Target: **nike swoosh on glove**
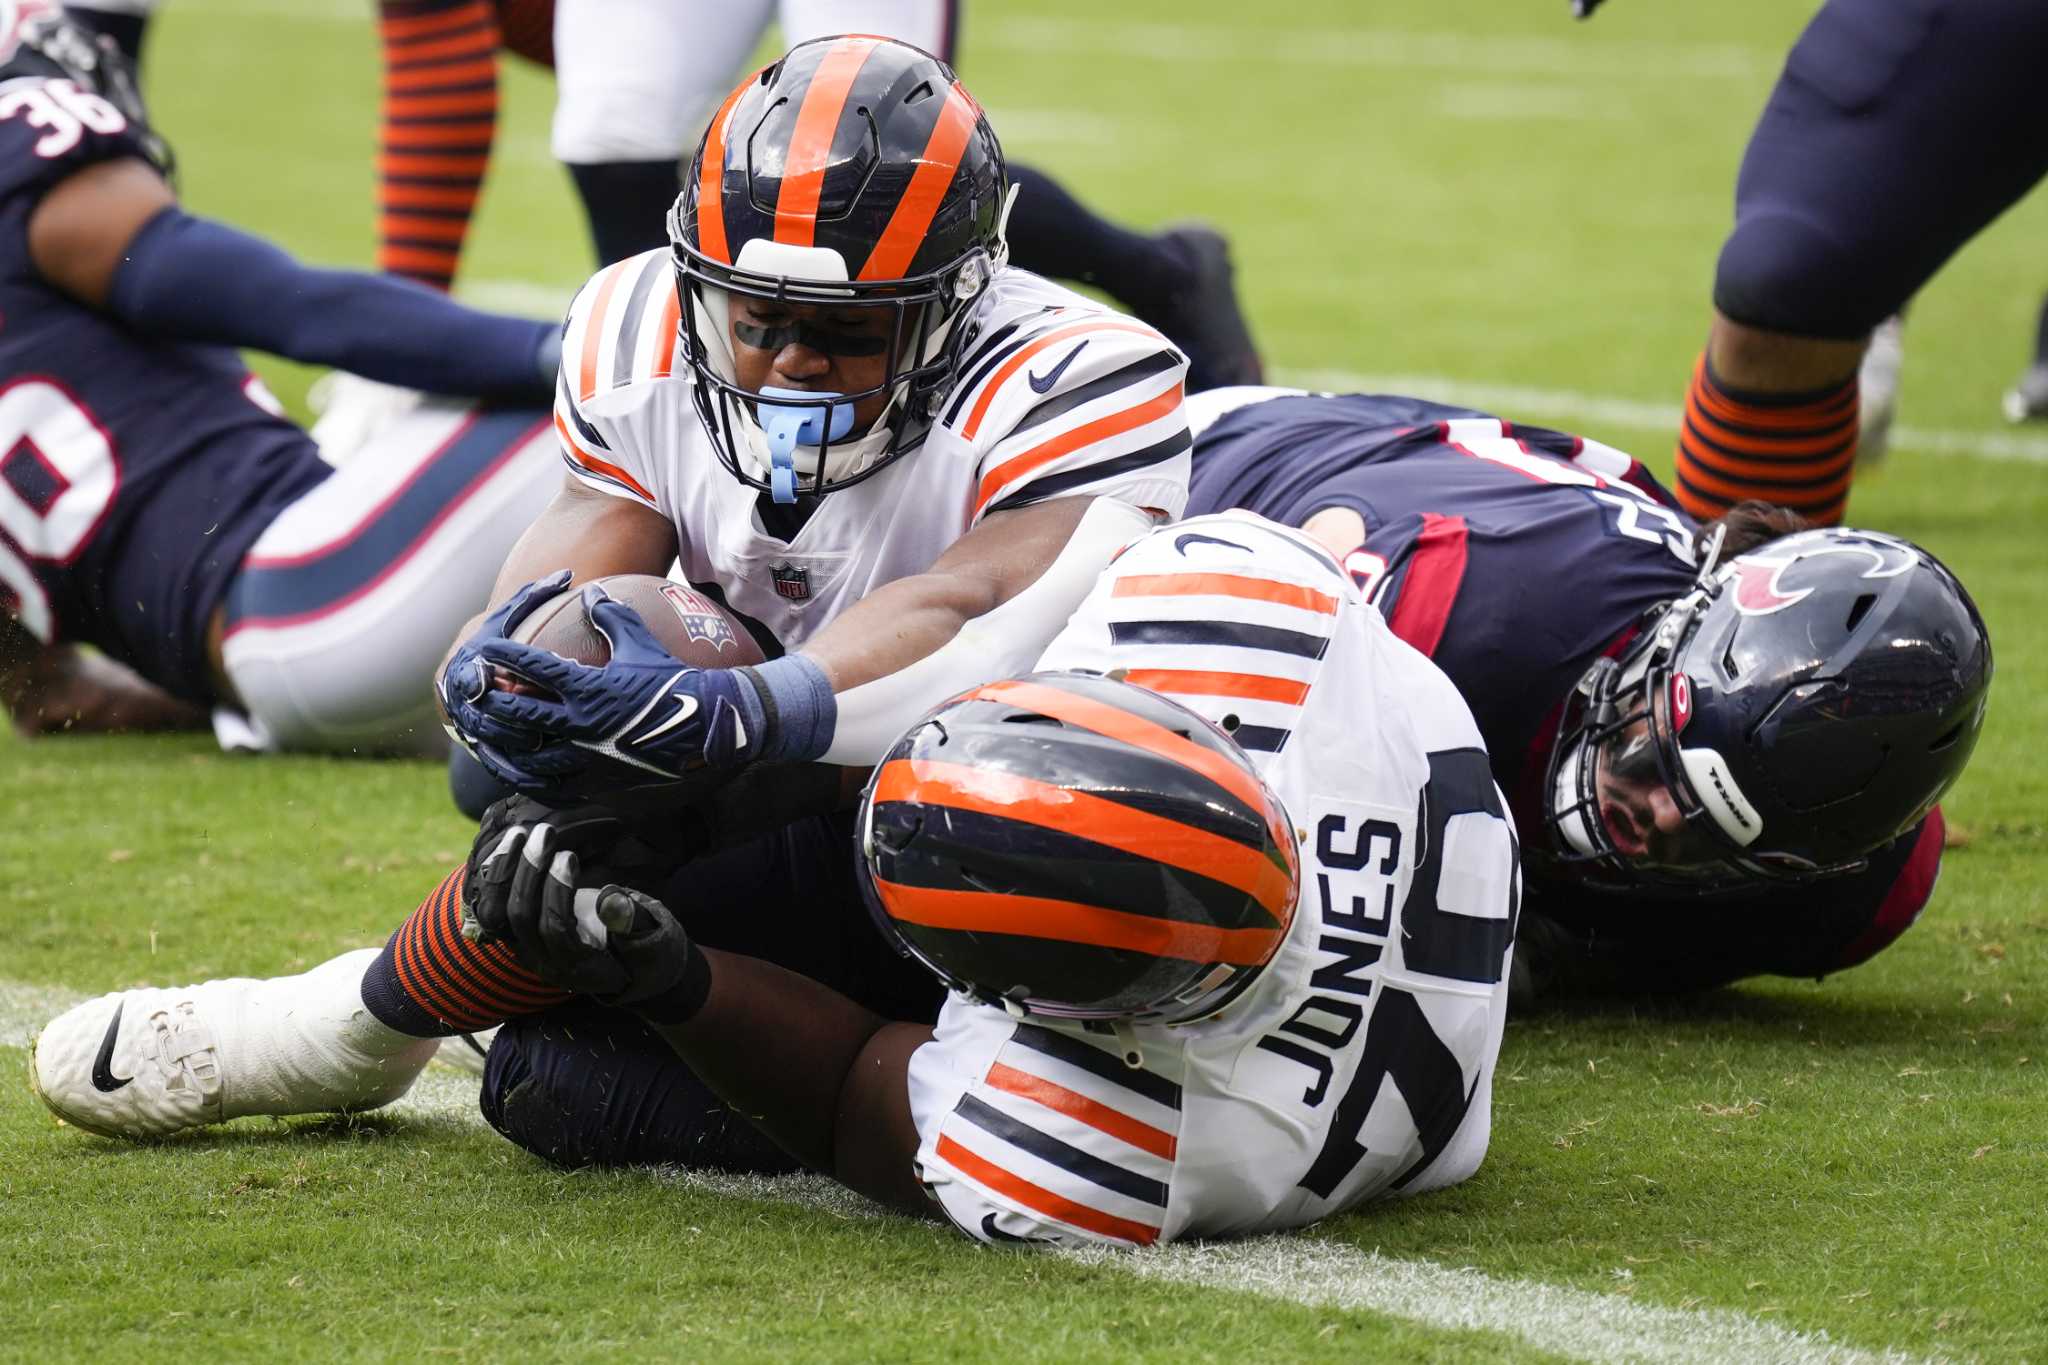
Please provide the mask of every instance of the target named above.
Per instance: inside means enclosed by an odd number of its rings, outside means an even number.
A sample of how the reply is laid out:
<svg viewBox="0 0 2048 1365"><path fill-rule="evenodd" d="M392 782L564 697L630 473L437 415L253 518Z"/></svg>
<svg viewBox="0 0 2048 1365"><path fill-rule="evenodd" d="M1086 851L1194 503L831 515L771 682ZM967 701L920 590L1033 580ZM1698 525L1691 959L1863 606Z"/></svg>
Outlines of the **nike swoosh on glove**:
<svg viewBox="0 0 2048 1365"><path fill-rule="evenodd" d="M767 742L767 714L758 690L741 669L694 669L671 656L634 611L593 584L583 590L588 619L610 642L610 658L602 665L584 664L499 635L473 638L475 658L547 690L551 695L520 694L489 688L466 698L457 727L476 726L474 752L497 776L526 792L557 790L588 767L593 755L604 755L654 776L674 779L701 767L731 770L755 759Z"/></svg>

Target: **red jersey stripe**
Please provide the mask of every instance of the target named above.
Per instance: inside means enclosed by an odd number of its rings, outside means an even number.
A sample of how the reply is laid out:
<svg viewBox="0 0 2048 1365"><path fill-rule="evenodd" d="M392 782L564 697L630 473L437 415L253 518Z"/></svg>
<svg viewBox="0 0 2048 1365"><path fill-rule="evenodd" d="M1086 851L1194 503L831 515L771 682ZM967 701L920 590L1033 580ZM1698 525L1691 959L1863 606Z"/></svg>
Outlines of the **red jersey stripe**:
<svg viewBox="0 0 2048 1365"><path fill-rule="evenodd" d="M1395 635L1426 656L1431 656L1440 642L1460 588L1467 563L1467 529L1462 518L1425 513L1423 528L1411 553L1389 625Z"/></svg>

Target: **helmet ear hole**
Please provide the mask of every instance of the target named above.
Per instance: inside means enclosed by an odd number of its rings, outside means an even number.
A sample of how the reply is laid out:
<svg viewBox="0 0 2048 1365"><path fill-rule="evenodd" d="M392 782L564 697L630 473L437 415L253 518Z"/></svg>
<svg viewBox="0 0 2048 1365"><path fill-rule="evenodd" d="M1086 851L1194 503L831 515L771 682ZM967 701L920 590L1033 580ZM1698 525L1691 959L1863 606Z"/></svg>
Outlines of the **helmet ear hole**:
<svg viewBox="0 0 2048 1365"><path fill-rule="evenodd" d="M1938 753L1954 745L1970 727L1970 718L1959 721L1929 744L1928 749L1929 753Z"/></svg>

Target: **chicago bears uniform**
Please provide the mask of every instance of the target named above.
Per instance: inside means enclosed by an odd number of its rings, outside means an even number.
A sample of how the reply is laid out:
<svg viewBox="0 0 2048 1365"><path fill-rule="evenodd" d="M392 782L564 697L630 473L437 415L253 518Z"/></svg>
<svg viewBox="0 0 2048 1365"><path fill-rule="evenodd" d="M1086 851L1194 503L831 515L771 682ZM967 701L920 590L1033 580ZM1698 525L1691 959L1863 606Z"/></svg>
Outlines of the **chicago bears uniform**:
<svg viewBox="0 0 2048 1365"><path fill-rule="evenodd" d="M1156 531L1120 556L1038 665L1108 672L1171 697L1235 736L1289 813L1301 851L1300 899L1284 944L1247 992L1208 1019L1179 1026L1127 1025L1100 1034L1079 1023L1029 1019L954 994L908 1073L921 1179L954 1224L981 1241L1132 1244L1297 1227L1382 1195L1419 1193L1461 1181L1476 1169L1488 1144L1491 1078L1501 1036L1518 898L1518 844L1469 711L1443 674L1393 635L1327 553L1300 535L1238 514L1193 519Z"/></svg>
<svg viewBox="0 0 2048 1365"><path fill-rule="evenodd" d="M1185 503L1189 437L1181 399L1186 360L1154 330L1014 268L1000 273L960 324L969 329L956 383L918 452L822 499L792 538L770 534L756 514L757 495L721 465L695 407L677 328L679 304L667 251L652 251L601 270L579 294L568 315L555 418L568 468L586 486L657 509L677 527L683 572L693 582L718 585L731 607L764 625L786 649L795 649L841 610L880 585L924 570L985 515L1057 496L1108 496L1172 518Z"/></svg>
<svg viewBox="0 0 2048 1365"><path fill-rule="evenodd" d="M28 254L28 220L46 191L92 162L152 156L152 140L116 106L68 81L13 64L0 68L0 280L0 601L41 642L88 642L182 699L214 705L227 697L208 660L208 629L228 616L227 679L253 718L256 744L441 748L425 681L450 635L482 600L510 542L549 496L546 415L427 404L399 419L347 469L338 473L229 347L153 339L61 293L40 277ZM377 641L379 668L361 668L364 640Z"/></svg>
<svg viewBox="0 0 2048 1365"><path fill-rule="evenodd" d="M1622 648L1648 609L1688 592L1696 576L1692 522L1638 462L1598 442L1412 398L1242 389L1198 397L1189 407L1197 428L1191 513L1241 506L1293 526L1330 507L1350 508L1364 520L1367 538L1345 561L1399 636L1431 657L1465 696L1483 734L1494 771L1525 832L1542 827L1544 780L1564 699L1591 663ZM1789 888L1763 886L1714 901L1710 934L1697 913L1646 913L1644 892L1607 893L1575 883L1567 871L1532 862L1528 887L1532 932L1558 927L1557 984L1610 989L1688 989L1758 973L1817 976L1861 962L1898 936L1927 904L1938 869L1944 827L1938 810L1918 828L1874 854L1863 872Z"/></svg>

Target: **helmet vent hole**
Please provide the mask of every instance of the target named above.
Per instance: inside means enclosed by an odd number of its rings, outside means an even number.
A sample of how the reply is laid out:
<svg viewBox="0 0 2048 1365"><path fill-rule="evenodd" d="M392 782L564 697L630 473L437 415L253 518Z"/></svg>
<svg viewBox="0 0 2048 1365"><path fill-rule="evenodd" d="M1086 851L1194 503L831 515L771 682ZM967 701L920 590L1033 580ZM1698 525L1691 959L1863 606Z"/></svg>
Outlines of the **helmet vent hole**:
<svg viewBox="0 0 2048 1365"><path fill-rule="evenodd" d="M1851 606L1845 625L1845 630L1853 632L1862 621L1876 601L1876 594L1864 594L1859 596Z"/></svg>
<svg viewBox="0 0 2048 1365"><path fill-rule="evenodd" d="M933 96L935 92L930 82L926 81L922 83L907 95L904 102L907 105L913 105Z"/></svg>
<svg viewBox="0 0 2048 1365"><path fill-rule="evenodd" d="M1958 722L1933 741L1929 746L1929 753L1938 753L1952 746L1961 738L1969 725L1969 721L1966 719Z"/></svg>
<svg viewBox="0 0 2048 1365"><path fill-rule="evenodd" d="M1228 733L1235 733L1241 725L1241 719L1236 713L1224 715L1221 722L1221 728Z"/></svg>
<svg viewBox="0 0 2048 1365"><path fill-rule="evenodd" d="M1727 678L1732 681L1736 680L1739 676L1741 671L1736 661L1732 644L1724 653L1722 664L1723 670Z"/></svg>

